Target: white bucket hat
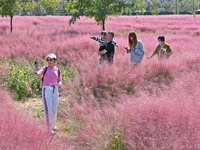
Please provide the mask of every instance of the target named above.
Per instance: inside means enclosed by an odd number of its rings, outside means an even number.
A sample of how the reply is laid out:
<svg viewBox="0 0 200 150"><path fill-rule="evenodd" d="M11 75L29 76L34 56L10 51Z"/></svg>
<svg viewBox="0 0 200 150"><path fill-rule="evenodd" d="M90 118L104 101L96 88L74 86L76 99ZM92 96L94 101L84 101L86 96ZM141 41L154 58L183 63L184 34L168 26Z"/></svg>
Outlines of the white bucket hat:
<svg viewBox="0 0 200 150"><path fill-rule="evenodd" d="M57 58L55 54L51 53L50 54L46 56L46 60L48 57L55 59L56 61Z"/></svg>

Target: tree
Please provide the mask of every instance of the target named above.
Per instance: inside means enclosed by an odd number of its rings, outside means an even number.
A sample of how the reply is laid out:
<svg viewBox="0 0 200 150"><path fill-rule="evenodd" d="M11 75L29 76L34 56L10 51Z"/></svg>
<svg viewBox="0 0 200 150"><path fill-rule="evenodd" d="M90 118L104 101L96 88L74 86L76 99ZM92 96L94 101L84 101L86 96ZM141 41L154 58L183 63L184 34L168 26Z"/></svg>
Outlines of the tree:
<svg viewBox="0 0 200 150"><path fill-rule="evenodd" d="M103 30L105 30L105 22L108 16L117 16L122 14L125 10L130 8L134 6L134 3L128 3L123 0L66 0L65 6L66 10L67 11L72 13L72 17L69 22L70 24L74 24L77 19L80 19L81 16L85 16L90 18L94 17L96 21L99 25L100 22L102 25Z"/></svg>
<svg viewBox="0 0 200 150"><path fill-rule="evenodd" d="M178 14L178 0L176 0L175 3L175 14Z"/></svg>
<svg viewBox="0 0 200 150"><path fill-rule="evenodd" d="M154 15L158 15L160 13L159 2L158 0L154 0L153 3L152 8L153 6L152 11L153 16Z"/></svg>
<svg viewBox="0 0 200 150"><path fill-rule="evenodd" d="M171 5L171 1L163 1L165 2L161 3L161 5L164 9L165 7L165 11L168 12L170 11Z"/></svg>
<svg viewBox="0 0 200 150"><path fill-rule="evenodd" d="M136 6L136 10L137 10L139 15L144 15L144 12L146 8L146 4L144 0L136 0L135 4Z"/></svg>
<svg viewBox="0 0 200 150"><path fill-rule="evenodd" d="M20 3L20 7L21 15L27 15L31 14L31 10L36 6L36 2L33 0L21 0Z"/></svg>
<svg viewBox="0 0 200 150"><path fill-rule="evenodd" d="M56 10L56 8L57 10L60 4L60 1L58 0L41 0L40 3L45 10L48 15L54 15L54 14Z"/></svg>
<svg viewBox="0 0 200 150"><path fill-rule="evenodd" d="M180 4L181 10L181 11L186 12L190 12L191 10L190 2L187 0L182 0Z"/></svg>
<svg viewBox="0 0 200 150"><path fill-rule="evenodd" d="M12 34L13 26L13 18L16 12L17 13L19 9L19 4L20 0L0 0L0 4L1 10L0 8L2 16L2 17L6 16L10 16L10 31Z"/></svg>
<svg viewBox="0 0 200 150"><path fill-rule="evenodd" d="M198 1L196 0L192 0L192 12L196 11L198 8Z"/></svg>

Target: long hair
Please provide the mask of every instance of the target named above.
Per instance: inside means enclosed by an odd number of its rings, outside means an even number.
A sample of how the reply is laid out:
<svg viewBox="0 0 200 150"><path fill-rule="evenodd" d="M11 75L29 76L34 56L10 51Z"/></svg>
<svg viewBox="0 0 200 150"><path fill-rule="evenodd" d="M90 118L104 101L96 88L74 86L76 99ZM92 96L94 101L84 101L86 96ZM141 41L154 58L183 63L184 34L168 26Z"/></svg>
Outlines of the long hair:
<svg viewBox="0 0 200 150"><path fill-rule="evenodd" d="M137 37L137 36L135 32L130 32L129 34L129 42L128 40L129 44L129 48L131 48L132 44L134 49L135 48L137 44L137 40L138 42ZM133 42L130 38L131 37L133 38Z"/></svg>

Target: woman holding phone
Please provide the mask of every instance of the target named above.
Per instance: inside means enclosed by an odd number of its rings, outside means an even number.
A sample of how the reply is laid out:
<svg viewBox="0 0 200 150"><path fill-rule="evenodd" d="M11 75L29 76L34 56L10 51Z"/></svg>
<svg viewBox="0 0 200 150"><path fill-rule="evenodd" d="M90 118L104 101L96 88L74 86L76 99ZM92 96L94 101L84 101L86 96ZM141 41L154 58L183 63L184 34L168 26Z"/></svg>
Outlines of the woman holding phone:
<svg viewBox="0 0 200 150"><path fill-rule="evenodd" d="M42 84L43 84L42 90L43 104L45 114L45 118L48 131L51 133L55 133L56 129L55 127L57 116L58 99L59 97L58 86L61 86L62 84L60 71L56 65L56 59L57 61L56 55L55 55L51 53L47 57L46 55L46 60L48 64L47 68L46 66L42 67L39 71L34 70L35 75L38 76L42 76L43 74L42 80L43 80ZM37 66L38 64L36 61L35 65Z"/></svg>
<svg viewBox="0 0 200 150"><path fill-rule="evenodd" d="M135 32L130 32L128 37L129 47L124 46L124 47L127 51L128 54L129 52L131 56L130 63L132 65L138 65L142 60L144 55L144 51L143 46L141 41L137 39L137 36Z"/></svg>

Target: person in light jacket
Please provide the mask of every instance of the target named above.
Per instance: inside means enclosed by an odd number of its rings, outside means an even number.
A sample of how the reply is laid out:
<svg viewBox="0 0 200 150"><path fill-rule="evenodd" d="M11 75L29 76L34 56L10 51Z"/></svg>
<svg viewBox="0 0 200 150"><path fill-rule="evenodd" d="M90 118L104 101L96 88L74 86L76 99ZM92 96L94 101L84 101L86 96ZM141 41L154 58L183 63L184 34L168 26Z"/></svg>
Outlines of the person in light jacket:
<svg viewBox="0 0 200 150"><path fill-rule="evenodd" d="M141 41L137 39L137 36L135 32L130 32L128 37L129 47L124 46L124 47L127 51L128 54L129 52L131 57L130 62L131 65L136 65L140 64L142 60L144 55L144 51L143 46Z"/></svg>

